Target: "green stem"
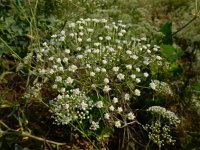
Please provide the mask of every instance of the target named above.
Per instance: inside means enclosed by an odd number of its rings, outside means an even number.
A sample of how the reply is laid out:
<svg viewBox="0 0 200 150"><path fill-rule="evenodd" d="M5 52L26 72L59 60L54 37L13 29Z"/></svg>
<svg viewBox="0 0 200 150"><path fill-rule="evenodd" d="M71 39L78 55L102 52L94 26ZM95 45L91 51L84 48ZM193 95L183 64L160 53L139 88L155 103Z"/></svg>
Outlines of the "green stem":
<svg viewBox="0 0 200 150"><path fill-rule="evenodd" d="M170 36L173 36L180 32L181 31L191 23L195 20L196 20L197 16L195 15L193 18L180 28L178 30L171 34L173 35Z"/></svg>
<svg viewBox="0 0 200 150"><path fill-rule="evenodd" d="M25 132L13 131L0 131L1 134L4 135L15 135L20 136L27 137L43 142L45 142L56 145L66 145L66 143L62 143L49 140L47 140L43 138L35 136Z"/></svg>
<svg viewBox="0 0 200 150"><path fill-rule="evenodd" d="M46 142L50 144L59 145L57 146L66 145L66 143L62 143L49 140L47 140L43 138L32 135L29 133L25 132L17 131L13 129L12 129L8 126L2 121L0 119L0 124L5 127L8 131L4 131L0 130L0 135L15 135L19 136L28 137L42 142Z"/></svg>
<svg viewBox="0 0 200 150"><path fill-rule="evenodd" d="M0 41L7 47L11 54L12 52L13 56L20 60L22 60L22 59L9 45L5 42L7 41L4 41L0 36Z"/></svg>

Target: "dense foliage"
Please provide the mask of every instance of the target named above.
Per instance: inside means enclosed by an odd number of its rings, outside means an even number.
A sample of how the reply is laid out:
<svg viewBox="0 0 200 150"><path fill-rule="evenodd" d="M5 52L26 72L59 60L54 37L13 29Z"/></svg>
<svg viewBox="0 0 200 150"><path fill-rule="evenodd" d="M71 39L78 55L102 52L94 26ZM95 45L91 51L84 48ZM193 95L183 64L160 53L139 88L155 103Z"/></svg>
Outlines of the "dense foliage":
<svg viewBox="0 0 200 150"><path fill-rule="evenodd" d="M199 75L200 63L199 18L200 14L198 0L192 2L185 0L78 0L0 0L0 137L0 149L14 149L18 150L41 149L130 149L198 149L200 141L200 100L200 84Z"/></svg>

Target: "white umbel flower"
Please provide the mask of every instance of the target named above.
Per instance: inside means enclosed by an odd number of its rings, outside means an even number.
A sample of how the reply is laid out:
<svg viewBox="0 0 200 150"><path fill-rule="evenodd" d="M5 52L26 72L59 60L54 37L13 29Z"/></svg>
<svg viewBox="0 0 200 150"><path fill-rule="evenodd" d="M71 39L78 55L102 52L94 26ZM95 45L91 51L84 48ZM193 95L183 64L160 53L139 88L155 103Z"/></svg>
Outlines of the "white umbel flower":
<svg viewBox="0 0 200 150"><path fill-rule="evenodd" d="M103 89L104 92L108 93L111 89L109 86L110 85L105 85Z"/></svg>
<svg viewBox="0 0 200 150"><path fill-rule="evenodd" d="M111 69L115 72L118 72L119 71L119 67L114 67Z"/></svg>
<svg viewBox="0 0 200 150"><path fill-rule="evenodd" d="M140 96L141 94L140 90L136 89L135 89L134 93L136 96Z"/></svg>
<svg viewBox="0 0 200 150"><path fill-rule="evenodd" d="M136 118L134 114L131 112L130 111L127 115L128 119L130 120L134 120Z"/></svg>
<svg viewBox="0 0 200 150"><path fill-rule="evenodd" d="M107 84L109 83L109 79L108 78L104 78L104 83Z"/></svg>
<svg viewBox="0 0 200 150"><path fill-rule="evenodd" d="M130 100L130 96L127 92L124 97L125 99L126 100Z"/></svg>
<svg viewBox="0 0 200 150"><path fill-rule="evenodd" d="M121 127L121 123L118 119L118 121L115 121L115 127L120 128Z"/></svg>
<svg viewBox="0 0 200 150"><path fill-rule="evenodd" d="M113 101L114 104L118 103L118 98L114 97L112 101Z"/></svg>
<svg viewBox="0 0 200 150"><path fill-rule="evenodd" d="M120 81L125 79L125 75L121 73L120 72L117 76L117 77Z"/></svg>
<svg viewBox="0 0 200 150"><path fill-rule="evenodd" d="M118 107L117 110L118 113L121 113L123 111L122 107Z"/></svg>
<svg viewBox="0 0 200 150"><path fill-rule="evenodd" d="M103 106L103 102L102 101L98 101L96 104L97 109L98 108L102 108Z"/></svg>
<svg viewBox="0 0 200 150"><path fill-rule="evenodd" d="M114 111L115 109L113 105L112 104L109 108L110 111Z"/></svg>
<svg viewBox="0 0 200 150"><path fill-rule="evenodd" d="M104 116L104 118L108 120L109 118L110 120L110 116L109 113L105 113Z"/></svg>

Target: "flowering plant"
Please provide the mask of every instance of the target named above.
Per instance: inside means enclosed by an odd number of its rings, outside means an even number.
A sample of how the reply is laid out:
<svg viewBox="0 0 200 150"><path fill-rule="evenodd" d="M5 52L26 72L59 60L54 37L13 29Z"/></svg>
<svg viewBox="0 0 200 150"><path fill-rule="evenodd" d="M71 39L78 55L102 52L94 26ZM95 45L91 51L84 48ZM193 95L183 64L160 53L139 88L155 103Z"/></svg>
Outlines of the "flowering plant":
<svg viewBox="0 0 200 150"><path fill-rule="evenodd" d="M49 107L56 124L61 125L59 124L65 125L78 123L79 125L83 124L92 131L99 130L101 125L103 126L121 128L138 122L136 119L136 110L131 109L131 104L141 96L144 88L151 88L155 91L155 87L152 82L149 87L143 86L143 83L148 82L151 75L151 66L161 66L163 59L159 54L159 46L155 45L150 45L147 41L146 37L139 38L133 37L130 28L132 27L126 25L121 21L109 23L107 20L103 19L81 19L75 22L69 22L66 29L57 34L52 35L50 40L43 43L42 47L35 50L37 63L37 66L33 72L43 79L39 86L47 84L51 90L58 94L49 101Z"/></svg>

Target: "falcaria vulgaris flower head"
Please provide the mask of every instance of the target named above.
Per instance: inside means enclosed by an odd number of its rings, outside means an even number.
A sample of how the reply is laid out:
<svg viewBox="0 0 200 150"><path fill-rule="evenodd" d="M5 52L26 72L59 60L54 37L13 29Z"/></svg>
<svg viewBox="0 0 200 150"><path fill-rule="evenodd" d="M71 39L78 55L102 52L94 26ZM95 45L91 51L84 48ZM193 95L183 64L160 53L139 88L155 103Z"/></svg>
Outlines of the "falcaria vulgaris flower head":
<svg viewBox="0 0 200 150"><path fill-rule="evenodd" d="M128 125L131 122L135 122L136 118L136 115L130 106L131 102L140 98L143 93L143 88L142 84L151 76L151 70L147 69L153 64L161 65L163 60L159 54L159 46L151 46L147 41L145 36L141 39L134 37L131 31L131 27L125 24L121 21L117 22L110 22L105 19L93 19L89 18L85 19L82 18L74 22L68 22L66 28L59 33L52 35L50 40L47 40L41 47L36 50L37 66L35 70L33 70L39 77L43 78L43 83L48 85L49 91L53 91L58 94L48 101L55 123L64 125L76 122L82 123L87 121L88 129L95 130L100 130L100 125L111 126L118 128ZM156 86L151 82L150 87L155 91Z"/></svg>

